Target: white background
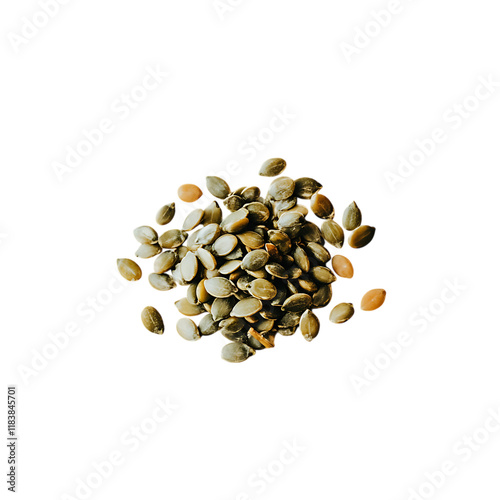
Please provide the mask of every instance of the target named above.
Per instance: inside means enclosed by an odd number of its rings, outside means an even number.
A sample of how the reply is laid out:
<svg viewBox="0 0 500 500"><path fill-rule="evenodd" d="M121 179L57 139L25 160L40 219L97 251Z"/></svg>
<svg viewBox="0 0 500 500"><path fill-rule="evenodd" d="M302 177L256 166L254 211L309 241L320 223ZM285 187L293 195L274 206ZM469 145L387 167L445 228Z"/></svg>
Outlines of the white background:
<svg viewBox="0 0 500 500"><path fill-rule="evenodd" d="M498 244L499 86L465 120L452 121L448 110L473 95L482 77L500 82L498 6L490 0L401 1L400 11L348 61L340 44L349 43L388 2L245 0L219 15L210 0L70 1L26 43L13 43L40 8L34 0L3 1L0 14L2 35L0 244L2 309L2 392L10 383L18 385L18 499L78 498L76 486L113 452L121 452L124 462L90 494L91 498L209 499L408 499L410 488L439 499L499 498L500 432L481 433L489 413L499 409ZM113 294L110 302L91 318L87 301L93 297L110 298L106 288L125 285L114 277L116 257L133 257L137 245L131 233L137 225L152 224L158 207L176 199L176 186L189 181L204 187L204 176L231 168L230 186L270 184L256 172L268 157L285 157L289 177L311 176L322 182L339 215L354 198L363 211L365 223L378 227L374 242L363 250L341 249L355 266L355 279L335 282L333 303L319 313L322 324L319 337L309 344L299 335L277 339L277 346L237 366L220 360L221 334L190 344L176 334L175 293L157 292L144 279ZM58 179L52 167L105 117L113 121L115 128L78 166ZM406 156L439 126L448 138L392 191L384 174L397 172L400 155ZM153 415L158 397L169 398L178 408L134 452L120 437ZM116 111L116 99L129 92L156 66L170 73L126 118ZM363 377L367 363L388 361L380 344L392 342L404 331L413 341L357 392L352 376ZM20 375L71 321L81 331L43 367L24 377ZM286 126L253 154L246 141L266 129L277 110L293 115ZM148 333L141 324L140 311L148 304L161 310L167 326L163 337ZM359 310L359 300L368 289L381 287L389 291L384 307L370 314ZM345 326L327 321L332 305L352 301L358 312ZM444 461L452 461L456 470L439 489L425 488L426 475L440 469ZM474 433L486 442L468 457L459 441ZM448 279L464 288L445 305L439 299ZM292 463L279 466L285 441L301 448ZM438 313L423 322L418 309L431 304ZM270 467L272 482L255 482L256 475ZM146 277L153 264L141 261ZM182 202L175 223L182 223Z"/></svg>

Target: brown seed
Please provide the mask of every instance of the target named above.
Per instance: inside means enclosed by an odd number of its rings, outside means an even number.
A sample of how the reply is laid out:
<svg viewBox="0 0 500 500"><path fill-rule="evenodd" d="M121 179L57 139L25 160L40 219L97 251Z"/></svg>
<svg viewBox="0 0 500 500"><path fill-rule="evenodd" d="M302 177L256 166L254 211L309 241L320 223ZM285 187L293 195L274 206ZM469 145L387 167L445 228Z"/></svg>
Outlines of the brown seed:
<svg viewBox="0 0 500 500"><path fill-rule="evenodd" d="M150 332L161 335L164 331L164 324L162 318L160 314L154 307L149 306L144 308L141 314L141 319L144 325Z"/></svg>
<svg viewBox="0 0 500 500"><path fill-rule="evenodd" d="M344 233L342 227L333 220L327 220L323 222L321 229L323 235L326 241L337 248L342 248L344 241Z"/></svg>
<svg viewBox="0 0 500 500"><path fill-rule="evenodd" d="M312 300L310 295L303 293L295 293L295 294L287 298L283 304L281 309L285 311L296 312L303 312L311 306Z"/></svg>
<svg viewBox="0 0 500 500"><path fill-rule="evenodd" d="M332 288L330 283L319 288L318 291L313 294L313 306L320 308L324 307L329 304L332 298Z"/></svg>
<svg viewBox="0 0 500 500"><path fill-rule="evenodd" d="M239 196L233 195L230 196L224 200L224 205L227 207L229 211L234 212L242 208L245 203L245 200Z"/></svg>
<svg viewBox="0 0 500 500"><path fill-rule="evenodd" d="M300 269L305 273L309 272L310 266L310 262L306 252L302 247L298 246L297 246L294 251L293 256L295 262Z"/></svg>
<svg viewBox="0 0 500 500"><path fill-rule="evenodd" d="M335 255L332 259L332 265L333 269L338 276L345 278L349 278L349 279L353 277L354 272L352 264L349 259L341 255Z"/></svg>
<svg viewBox="0 0 500 500"><path fill-rule="evenodd" d="M340 303L334 307L330 314L329 318L331 322L339 324L343 323L349 320L353 315L355 311L351 303Z"/></svg>
<svg viewBox="0 0 500 500"><path fill-rule="evenodd" d="M187 231L182 231L177 229L173 229L167 231L161 235L159 239L159 243L163 249L164 248L171 249L176 248L182 245L186 239L188 235Z"/></svg>
<svg viewBox="0 0 500 500"><path fill-rule="evenodd" d="M136 257L147 259L152 257L161 253L161 248L159 244L156 244L142 243L135 253Z"/></svg>
<svg viewBox="0 0 500 500"><path fill-rule="evenodd" d="M295 180L295 188L294 195L299 198L306 199L310 199L315 194L323 187L320 183L313 179L306 177Z"/></svg>
<svg viewBox="0 0 500 500"><path fill-rule="evenodd" d="M311 208L314 214L318 217L324 219L330 219L334 217L335 213L334 208L330 200L325 196L319 193L316 194L311 197Z"/></svg>
<svg viewBox="0 0 500 500"><path fill-rule="evenodd" d="M205 280L205 287L208 293L214 297L219 298L226 298L231 296L238 291L237 287L229 280L225 278L221 277L216 277Z"/></svg>
<svg viewBox="0 0 500 500"><path fill-rule="evenodd" d="M286 161L282 159L278 158L273 158L264 162L259 172L259 175L267 177L274 177L281 174L285 170L286 166Z"/></svg>
<svg viewBox="0 0 500 500"><path fill-rule="evenodd" d="M241 196L247 203L252 202L259 198L260 196L260 188L256 186L252 186L247 188L242 191Z"/></svg>
<svg viewBox="0 0 500 500"><path fill-rule="evenodd" d="M252 336L253 338L257 340L266 348L273 348L274 346L274 342L272 342L257 331L253 328L249 328L248 334Z"/></svg>
<svg viewBox="0 0 500 500"><path fill-rule="evenodd" d="M315 224L311 222L306 222L301 229L299 234L304 241L309 243L311 242L318 243L322 243L323 239L319 227Z"/></svg>
<svg viewBox="0 0 500 500"><path fill-rule="evenodd" d="M331 256L327 249L321 245L317 243L312 242L308 243L306 249L310 256L314 258L320 262L324 264L330 260Z"/></svg>
<svg viewBox="0 0 500 500"><path fill-rule="evenodd" d="M176 264L177 260L177 256L176 251L168 250L158 255L154 262L154 271L158 274L162 274L169 270Z"/></svg>
<svg viewBox="0 0 500 500"><path fill-rule="evenodd" d="M175 203L171 203L164 206L157 212L156 217L156 222L160 225L165 225L169 223L173 218L175 214Z"/></svg>
<svg viewBox="0 0 500 500"><path fill-rule="evenodd" d="M355 202L352 202L345 210L343 216L342 222L345 229L349 231L353 231L361 225L362 219L362 215L360 210Z"/></svg>
<svg viewBox="0 0 500 500"><path fill-rule="evenodd" d="M176 306L180 313L186 316L195 316L200 314L206 311L202 305L194 305L189 302L185 297L175 302L175 306Z"/></svg>
<svg viewBox="0 0 500 500"><path fill-rule="evenodd" d="M201 190L198 186L191 184L183 184L178 189L178 195L181 200L185 202L190 203L195 201L199 199L203 194Z"/></svg>
<svg viewBox="0 0 500 500"><path fill-rule="evenodd" d="M311 273L314 278L317 282L325 284L329 284L336 281L336 277L330 269L325 266L316 266L311 269Z"/></svg>
<svg viewBox="0 0 500 500"><path fill-rule="evenodd" d="M311 310L306 310L302 315L300 321L300 328L303 335L305 339L309 342L316 338L319 332L320 326L319 320L315 314Z"/></svg>
<svg viewBox="0 0 500 500"><path fill-rule="evenodd" d="M155 244L158 240L158 235L156 231L152 228L148 226L140 226L134 230L134 236L138 242L143 243Z"/></svg>
<svg viewBox="0 0 500 500"><path fill-rule="evenodd" d="M117 259L117 266L120 273L126 280L131 281L138 281L142 276L142 271L138 264L136 264L133 260L124 258L122 259Z"/></svg>
<svg viewBox="0 0 500 500"><path fill-rule="evenodd" d="M204 303L209 301L213 298L212 297L207 291L205 287L205 285L206 279L202 279L198 284L196 287L196 295L197 299L200 303Z"/></svg>
<svg viewBox="0 0 500 500"><path fill-rule="evenodd" d="M150 285L157 290L163 291L167 291L171 290L177 286L175 281L170 275L166 274L157 274L151 273L148 278Z"/></svg>
<svg viewBox="0 0 500 500"><path fill-rule="evenodd" d="M224 199L228 197L231 191L227 182L223 179L219 177L215 176L207 176L206 179L206 184L207 188L211 194L215 197L220 199Z"/></svg>
<svg viewBox="0 0 500 500"><path fill-rule="evenodd" d="M187 216L183 224L183 225L182 229L186 231L191 231L201 223L204 217L204 210L200 209L195 209Z"/></svg>
<svg viewBox="0 0 500 500"><path fill-rule="evenodd" d="M356 229L351 235L349 239L349 245L354 248L361 248L369 244L372 240L374 236L376 230L374 227L363 225Z"/></svg>
<svg viewBox="0 0 500 500"><path fill-rule="evenodd" d="M177 331L182 338L189 341L195 341L201 338L200 334L196 325L191 319L187 318L183 318L178 320L176 327Z"/></svg>
<svg viewBox="0 0 500 500"><path fill-rule="evenodd" d="M361 309L365 311L372 311L377 309L382 306L385 301L386 295L386 291L382 289L373 289L366 293L363 297L361 301Z"/></svg>
<svg viewBox="0 0 500 500"><path fill-rule="evenodd" d="M269 241L275 245L282 254L286 254L290 251L292 246L290 238L286 233L282 231L270 230L268 233Z"/></svg>
<svg viewBox="0 0 500 500"><path fill-rule="evenodd" d="M298 281L299 286L304 290L309 293L313 293L317 291L318 289L318 285L313 281L309 279L301 278L299 278Z"/></svg>
<svg viewBox="0 0 500 500"><path fill-rule="evenodd" d="M262 302L258 299L251 297L239 301L234 307L231 312L231 316L242 318L248 317L259 312L262 308Z"/></svg>
<svg viewBox="0 0 500 500"><path fill-rule="evenodd" d="M280 177L272 181L269 187L268 193L273 199L277 201L282 200L289 198L293 196L295 184L292 178L286 177Z"/></svg>
<svg viewBox="0 0 500 500"><path fill-rule="evenodd" d="M226 361L234 363L238 363L242 362L246 360L255 354L255 350L246 344L236 342L225 345L222 349L221 354L222 359Z"/></svg>
<svg viewBox="0 0 500 500"><path fill-rule="evenodd" d="M269 217L270 213L268 208L262 203L258 202L253 202L245 204L243 207L248 211L248 218L252 223L256 224L267 221Z"/></svg>

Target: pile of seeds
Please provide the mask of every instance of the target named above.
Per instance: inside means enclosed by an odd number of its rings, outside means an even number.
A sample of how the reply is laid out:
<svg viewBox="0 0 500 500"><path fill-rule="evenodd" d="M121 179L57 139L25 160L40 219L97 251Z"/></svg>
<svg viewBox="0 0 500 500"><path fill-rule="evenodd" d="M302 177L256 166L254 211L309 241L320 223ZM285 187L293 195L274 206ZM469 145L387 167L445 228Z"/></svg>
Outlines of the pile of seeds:
<svg viewBox="0 0 500 500"><path fill-rule="evenodd" d="M295 180L282 176L273 180L264 198L257 186L243 187L232 192L226 181L212 175L206 179L207 190L216 198L221 200L230 213L226 217L216 200L203 209L196 209L187 215L180 229L170 229L160 235L150 226L142 226L135 229L134 236L141 244L136 253L137 258L154 258L154 272L147 277L152 287L161 291L171 290L178 285L188 286L186 297L174 303L179 312L188 317L204 314L197 326L191 318L179 319L176 330L184 339L192 341L219 332L230 341L222 350L222 358L230 362L242 362L259 350L274 347L276 335L292 336L299 327L306 341L311 341L319 334L320 322L312 310L327 306L332 298L332 284L338 278L353 278L354 270L350 260L340 254L332 256L324 242L339 250L344 244L344 229L351 232L347 243L354 248L362 248L370 243L375 233L375 227L363 225L361 211L354 202L345 209L341 225L334 221L335 210L330 200L319 192L323 186L313 178L303 177ZM159 312L154 307L146 307L142 313L142 322L151 333L164 333L164 322ZM361 301L361 310L373 311L384 303L386 292L380 288L367 292ZM131 259L118 259L118 268L122 276L129 281L140 280L142 269ZM352 303L340 303L331 310L330 321L339 324L348 321L355 313ZM284 171L287 163L281 159L270 159L264 163L259 173L266 177L276 177ZM179 187L178 194L181 201L194 202L203 195L198 186L187 184ZM161 226L169 224L175 215L175 203L171 203L158 210L155 221ZM310 200L310 208L314 215L323 220L321 227L307 220L308 210L298 200Z"/></svg>

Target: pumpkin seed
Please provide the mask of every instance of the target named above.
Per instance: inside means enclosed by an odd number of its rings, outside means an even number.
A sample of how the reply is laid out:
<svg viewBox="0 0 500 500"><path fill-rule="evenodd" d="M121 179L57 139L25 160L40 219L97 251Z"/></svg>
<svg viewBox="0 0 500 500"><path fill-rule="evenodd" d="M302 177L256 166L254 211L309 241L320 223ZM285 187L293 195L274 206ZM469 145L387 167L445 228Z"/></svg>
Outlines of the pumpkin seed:
<svg viewBox="0 0 500 500"><path fill-rule="evenodd" d="M178 195L181 200L185 202L190 203L198 200L203 194L201 190L198 186L191 184L183 184L178 189Z"/></svg>
<svg viewBox="0 0 500 500"><path fill-rule="evenodd" d="M311 197L311 208L314 214L318 217L324 219L330 219L334 217L335 213L334 208L330 200L325 196L319 193L317 193Z"/></svg>
<svg viewBox="0 0 500 500"><path fill-rule="evenodd" d="M354 274L353 266L349 259L341 255L335 255L332 259L332 265L333 269L338 276L345 278L352 278Z"/></svg>
<svg viewBox="0 0 500 500"><path fill-rule="evenodd" d="M214 201L207 206L204 211L203 225L207 225L213 223L220 224L222 220L222 211L220 207L216 201Z"/></svg>
<svg viewBox="0 0 500 500"><path fill-rule="evenodd" d="M299 325L301 316L301 313L291 312L286 312L279 321L278 324L278 328L290 328Z"/></svg>
<svg viewBox="0 0 500 500"><path fill-rule="evenodd" d="M233 308L236 300L232 297L228 298L217 298L213 301L211 309L211 313L213 317L216 321L222 320L229 317Z"/></svg>
<svg viewBox="0 0 500 500"><path fill-rule="evenodd" d="M259 172L259 175L267 177L274 177L281 174L285 170L286 166L286 161L282 159L278 158L273 158L264 162Z"/></svg>
<svg viewBox="0 0 500 500"><path fill-rule="evenodd" d="M289 198L293 195L295 187L295 183L292 178L286 177L280 177L274 180L273 180L269 188L268 192L272 199L278 201L283 200Z"/></svg>
<svg viewBox="0 0 500 500"><path fill-rule="evenodd" d="M310 262L306 252L302 247L297 246L295 249L293 254L294 260L297 265L302 271L306 273L309 272L310 266Z"/></svg>
<svg viewBox="0 0 500 500"><path fill-rule="evenodd" d="M161 335L164 331L164 324L162 318L160 314L154 307L149 306L144 308L141 314L141 319L144 325L150 332Z"/></svg>
<svg viewBox="0 0 500 500"><path fill-rule="evenodd" d="M201 223L204 217L204 210L200 209L195 209L187 216L183 224L183 225L182 229L186 231L191 231L192 230Z"/></svg>
<svg viewBox="0 0 500 500"><path fill-rule="evenodd" d="M376 230L374 227L363 225L356 229L350 236L349 241L349 245L354 248L361 248L369 244L372 240L374 236Z"/></svg>
<svg viewBox="0 0 500 500"><path fill-rule="evenodd" d="M330 260L331 256L327 249L318 243L311 242L307 244L306 249L310 256L314 258L320 262L324 264Z"/></svg>
<svg viewBox="0 0 500 500"><path fill-rule="evenodd" d="M139 243L146 243L153 244L157 243L158 239L158 235L156 231L152 228L148 226L140 226L134 230L134 236Z"/></svg>
<svg viewBox="0 0 500 500"><path fill-rule="evenodd" d="M253 297L249 297L239 301L234 307L231 312L231 316L242 318L250 316L258 312L262 309L262 303L260 300Z"/></svg>
<svg viewBox="0 0 500 500"><path fill-rule="evenodd" d="M312 242L320 244L323 240L319 227L315 224L311 222L306 222L302 227L299 234L304 241L309 243Z"/></svg>
<svg viewBox="0 0 500 500"><path fill-rule="evenodd" d="M319 332L320 326L319 320L315 314L311 310L306 310L302 315L300 321L300 328L305 340L309 342L316 338Z"/></svg>
<svg viewBox="0 0 500 500"><path fill-rule="evenodd" d="M256 186L252 186L247 188L242 191L241 196L247 203L256 201L260 196L260 188Z"/></svg>
<svg viewBox="0 0 500 500"><path fill-rule="evenodd" d="M247 231L237 235L237 238L247 247L253 250L258 249L264 246L264 240L261 235L256 232L252 231Z"/></svg>
<svg viewBox="0 0 500 500"><path fill-rule="evenodd" d="M156 244L142 243L135 253L136 257L147 259L159 254L161 252L161 248L160 245Z"/></svg>
<svg viewBox="0 0 500 500"><path fill-rule="evenodd" d="M194 305L190 303L185 297L175 302L175 306L176 306L180 313L186 316L195 316L200 314L206 311L202 305Z"/></svg>
<svg viewBox="0 0 500 500"><path fill-rule="evenodd" d="M165 225L169 223L173 218L175 214L175 203L171 203L164 206L157 212L156 217L156 222L160 225Z"/></svg>
<svg viewBox="0 0 500 500"><path fill-rule="evenodd" d="M130 259L122 258L124 259L117 259L117 266L120 273L126 280L131 281L138 281L142 276L142 271L138 264Z"/></svg>
<svg viewBox="0 0 500 500"><path fill-rule="evenodd" d="M243 260L241 264L241 268L248 271L256 271L260 269L265 266L269 259L269 254L264 250L253 250L246 255Z"/></svg>
<svg viewBox="0 0 500 500"><path fill-rule="evenodd" d="M231 317L220 321L219 325L224 331L232 333L236 333L242 330L246 326L246 322L241 318Z"/></svg>
<svg viewBox="0 0 500 500"><path fill-rule="evenodd" d="M245 201L242 197L234 195L230 196L224 200L224 204L228 209L229 211L234 212L238 210L243 207L243 206L246 202Z"/></svg>
<svg viewBox="0 0 500 500"><path fill-rule="evenodd" d="M277 294L277 290L275 286L271 282L264 279L259 279L259 278L252 281L247 289L250 294L254 297L261 300L270 300L274 298Z"/></svg>
<svg viewBox="0 0 500 500"><path fill-rule="evenodd" d="M204 303L209 301L213 298L212 297L207 291L205 287L206 278L201 280L198 284L196 288L196 295L199 302Z"/></svg>
<svg viewBox="0 0 500 500"><path fill-rule="evenodd" d="M285 269L282 265L275 263L270 263L265 266L265 270L271 275L278 278L283 279L287 279L288 277L287 271Z"/></svg>
<svg viewBox="0 0 500 500"><path fill-rule="evenodd" d="M226 298L231 296L238 291L237 287L229 280L223 277L216 277L205 280L205 287L208 293L214 297L219 298Z"/></svg>
<svg viewBox="0 0 500 500"><path fill-rule="evenodd" d="M228 197L231 191L227 182L223 179L219 177L215 176L207 176L206 179L206 184L207 188L212 195L217 198L224 199Z"/></svg>
<svg viewBox="0 0 500 500"><path fill-rule="evenodd" d="M360 210L355 202L352 202L345 210L343 216L342 222L345 229L349 231L352 231L356 229L361 225L362 219L362 215Z"/></svg>
<svg viewBox="0 0 500 500"><path fill-rule="evenodd" d="M247 218L248 212L244 207L234 212L229 215L222 221L221 226L224 231L228 233L235 233L239 232L248 225L249 219Z"/></svg>
<svg viewBox="0 0 500 500"><path fill-rule="evenodd" d="M151 273L148 278L149 282L153 288L162 291L169 291L177 286L175 281L170 275L166 274L157 274Z"/></svg>
<svg viewBox="0 0 500 500"><path fill-rule="evenodd" d="M234 363L238 363L242 362L246 360L255 354L255 350L247 345L242 343L231 343L226 345L222 348L221 355L222 359L226 361Z"/></svg>
<svg viewBox="0 0 500 500"><path fill-rule="evenodd" d="M299 286L304 290L309 293L313 293L317 291L318 290L318 286L315 282L310 279L304 278L299 278L298 281Z"/></svg>
<svg viewBox="0 0 500 500"><path fill-rule="evenodd" d="M313 294L312 299L312 303L314 307L322 308L329 304L332 298L332 288L330 283L319 288L318 291Z"/></svg>
<svg viewBox="0 0 500 500"><path fill-rule="evenodd" d="M208 270L215 270L217 266L217 261L213 254L204 248L201 247L196 250L196 255L198 259L204 267Z"/></svg>
<svg viewBox="0 0 500 500"><path fill-rule="evenodd" d="M226 262L219 268L219 272L223 275L226 275L231 274L241 267L242 261L240 260L231 260Z"/></svg>
<svg viewBox="0 0 500 500"><path fill-rule="evenodd" d="M187 318L183 318L178 321L176 327L177 331L182 338L189 341L195 341L201 338L200 334L196 325L191 319Z"/></svg>
<svg viewBox="0 0 500 500"><path fill-rule="evenodd" d="M182 231L177 229L173 229L167 231L160 236L159 241L160 247L170 249L176 248L182 245L186 239L188 235L187 231Z"/></svg>
<svg viewBox="0 0 500 500"><path fill-rule="evenodd" d="M354 310L352 303L341 303L334 307L330 314L329 318L331 322L339 324L343 323L350 319L353 315L355 311Z"/></svg>
<svg viewBox="0 0 500 500"><path fill-rule="evenodd" d="M274 208L275 212L284 212L289 210L293 208L297 203L297 198L295 197L291 197L289 198L278 201L277 200L274 204Z"/></svg>
<svg viewBox="0 0 500 500"><path fill-rule="evenodd" d="M326 241L337 248L342 248L344 241L344 233L342 227L333 220L326 220L322 225L321 230L324 237Z"/></svg>
<svg viewBox="0 0 500 500"><path fill-rule="evenodd" d="M262 333L266 333L270 331L274 327L275 321L276 320L268 319L260 319L254 326L255 330L262 334Z"/></svg>
<svg viewBox="0 0 500 500"><path fill-rule="evenodd" d="M323 187L320 183L313 179L306 177L295 180L295 188L294 195L299 198L304 199L310 199L315 194Z"/></svg>
<svg viewBox="0 0 500 500"><path fill-rule="evenodd" d="M296 331L298 327L296 325L295 327L285 328L280 328L277 332L283 336L292 336Z"/></svg>
<svg viewBox="0 0 500 500"><path fill-rule="evenodd" d="M168 250L158 255L154 262L154 271L158 274L162 274L169 270L176 264L177 260L177 256L176 251Z"/></svg>
<svg viewBox="0 0 500 500"><path fill-rule="evenodd" d="M243 207L248 211L247 217L252 223L256 224L267 221L269 217L270 213L268 208L262 203L258 202L253 202L245 204Z"/></svg>
<svg viewBox="0 0 500 500"><path fill-rule="evenodd" d="M281 308L283 311L296 312L302 312L309 308L312 303L312 299L310 295L303 293L296 293L286 299Z"/></svg>
<svg viewBox="0 0 500 500"><path fill-rule="evenodd" d="M269 241L275 245L282 254L286 254L291 250L292 246L290 237L286 233L282 231L270 230L268 233Z"/></svg>
<svg viewBox="0 0 500 500"><path fill-rule="evenodd" d="M219 236L221 232L221 228L218 224L214 223L210 223L203 227L199 232L194 242L198 244L205 245L212 244Z"/></svg>
<svg viewBox="0 0 500 500"><path fill-rule="evenodd" d="M215 321L210 313L205 315L201 319L199 323L198 329L201 335L206 336L211 335L215 333L219 330L219 322Z"/></svg>
<svg viewBox="0 0 500 500"><path fill-rule="evenodd" d="M198 271L198 260L193 252L188 252L181 262L181 272L183 277L186 282L192 281L195 277Z"/></svg>
<svg viewBox="0 0 500 500"><path fill-rule="evenodd" d="M328 268L324 266L316 266L311 269L311 273L314 278L317 282L325 284L329 284L337 280L333 272Z"/></svg>
<svg viewBox="0 0 500 500"><path fill-rule="evenodd" d="M366 293L363 297L361 301L361 309L365 311L372 311L377 309L382 306L385 301L386 295L386 291L382 289L373 289Z"/></svg>

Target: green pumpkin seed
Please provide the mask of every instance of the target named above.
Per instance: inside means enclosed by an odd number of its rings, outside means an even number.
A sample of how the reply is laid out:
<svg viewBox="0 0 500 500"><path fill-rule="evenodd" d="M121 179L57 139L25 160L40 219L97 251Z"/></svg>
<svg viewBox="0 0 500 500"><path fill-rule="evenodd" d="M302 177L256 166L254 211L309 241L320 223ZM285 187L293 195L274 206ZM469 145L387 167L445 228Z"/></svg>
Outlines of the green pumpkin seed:
<svg viewBox="0 0 500 500"><path fill-rule="evenodd" d="M148 226L140 226L134 230L134 236L139 243L145 243L154 244L158 242L158 235L156 231L152 228Z"/></svg>
<svg viewBox="0 0 500 500"><path fill-rule="evenodd" d="M175 281L170 275L166 274L157 274L151 273L148 278L150 285L157 290L163 291L167 291L171 290L177 286Z"/></svg>
<svg viewBox="0 0 500 500"><path fill-rule="evenodd" d="M186 340L191 341L195 341L201 338L200 334L196 325L191 319L187 318L182 318L177 322L176 329L180 336Z"/></svg>
<svg viewBox="0 0 500 500"><path fill-rule="evenodd" d="M331 322L339 324L344 323L352 317L354 313L354 308L352 303L341 303L334 307L330 314L329 318Z"/></svg>
<svg viewBox="0 0 500 500"><path fill-rule="evenodd" d="M213 301L211 309L211 313L215 321L219 321L228 318L230 315L235 303L235 299L232 297L227 298L217 298Z"/></svg>
<svg viewBox="0 0 500 500"><path fill-rule="evenodd" d="M295 197L291 197L289 198L278 201L277 200L274 204L274 209L275 213L280 212L284 212L289 210L293 208L297 203L297 198Z"/></svg>
<svg viewBox="0 0 500 500"><path fill-rule="evenodd" d="M352 202L345 210L343 216L342 222L345 229L349 231L352 231L356 229L361 225L362 219L362 215L360 210L355 202Z"/></svg>
<svg viewBox="0 0 500 500"><path fill-rule="evenodd" d="M349 245L353 248L360 248L364 247L369 244L372 240L375 234L376 229L374 227L363 225L358 228L350 235L349 240Z"/></svg>
<svg viewBox="0 0 500 500"><path fill-rule="evenodd" d="M165 225L169 223L173 218L175 214L175 203L171 203L164 206L157 212L156 217L156 222L160 225Z"/></svg>
<svg viewBox="0 0 500 500"><path fill-rule="evenodd" d="M287 298L283 304L281 308L283 311L296 312L302 312L309 308L312 304L312 300L310 295L303 293L295 293L295 294Z"/></svg>
<svg viewBox="0 0 500 500"><path fill-rule="evenodd" d="M298 266L294 265L293 265L287 269L287 277L290 279L296 279L300 277L301 276L303 271Z"/></svg>
<svg viewBox="0 0 500 500"><path fill-rule="evenodd" d="M154 307L149 306L144 308L141 314L141 319L144 325L150 332L161 335L164 331L164 324L162 318L160 314Z"/></svg>
<svg viewBox="0 0 500 500"><path fill-rule="evenodd" d="M271 282L264 279L254 279L250 284L247 290L254 297L261 300L270 300L274 298L277 294L277 290L275 286Z"/></svg>
<svg viewBox="0 0 500 500"><path fill-rule="evenodd" d="M294 191L295 187L295 183L292 178L286 177L280 177L272 181L268 191L269 195L276 201L284 200L293 196Z"/></svg>
<svg viewBox="0 0 500 500"><path fill-rule="evenodd" d="M241 343L231 343L226 345L222 348L221 355L222 359L229 362L234 363L238 363L242 362L246 360L255 354L255 350L249 346L245 344Z"/></svg>
<svg viewBox="0 0 500 500"><path fill-rule="evenodd" d="M279 264L275 263L270 263L265 266L265 270L272 276L282 279L287 279L288 277L287 271L286 271L284 267Z"/></svg>
<svg viewBox="0 0 500 500"><path fill-rule="evenodd" d="M248 271L255 271L259 270L265 266L269 259L269 254L264 250L253 250L246 255L243 260L241 264L241 268Z"/></svg>
<svg viewBox="0 0 500 500"><path fill-rule="evenodd" d="M305 340L309 342L316 338L319 332L320 326L319 320L315 314L311 310L306 310L302 315L300 321L300 328Z"/></svg>
<svg viewBox="0 0 500 500"><path fill-rule="evenodd" d="M207 188L212 195L217 198L224 199L228 197L231 191L227 182L223 179L219 177L213 176L207 176L206 179L206 184Z"/></svg>
<svg viewBox="0 0 500 500"><path fill-rule="evenodd" d="M326 241L337 248L342 248L344 241L344 232L341 226L332 220L326 220L322 225L321 229L324 237Z"/></svg>
<svg viewBox="0 0 500 500"><path fill-rule="evenodd" d="M270 242L275 245L282 254L287 254L291 250L292 246L290 237L286 233L282 231L271 230L268 232L269 240Z"/></svg>
<svg viewBox="0 0 500 500"><path fill-rule="evenodd" d="M270 213L268 208L262 203L258 202L253 202L245 204L243 207L248 211L248 218L252 223L256 224L267 221L269 217Z"/></svg>
<svg viewBox="0 0 500 500"><path fill-rule="evenodd" d="M309 199L318 191L323 187L320 183L313 179L306 177L295 180L295 188L294 195L299 198L304 199Z"/></svg>
<svg viewBox="0 0 500 500"><path fill-rule="evenodd" d="M330 200L325 196L319 193L316 194L311 197L311 208L314 214L318 217L324 219L330 219L334 217L335 213L334 208Z"/></svg>
<svg viewBox="0 0 500 500"><path fill-rule="evenodd" d="M176 248L182 245L186 239L188 235L187 231L182 231L177 229L173 229L167 231L160 236L159 241L160 247L170 249Z"/></svg>
<svg viewBox="0 0 500 500"><path fill-rule="evenodd" d="M304 241L308 243L312 242L316 243L321 244L323 240L319 227L315 224L311 222L306 222L303 226L300 231L299 235Z"/></svg>
<svg viewBox="0 0 500 500"><path fill-rule="evenodd" d="M252 231L247 231L237 235L237 238L247 247L253 250L258 249L264 246L264 240L262 236L256 232Z"/></svg>
<svg viewBox="0 0 500 500"><path fill-rule="evenodd" d="M136 257L147 259L152 257L161 253L161 248L159 244L156 244L142 243L135 253Z"/></svg>
<svg viewBox="0 0 500 500"><path fill-rule="evenodd" d="M278 324L278 328L290 328L299 325L300 320L301 316L301 313L290 312L286 312L279 321Z"/></svg>
<svg viewBox="0 0 500 500"><path fill-rule="evenodd" d="M245 201L242 197L234 195L230 196L224 200L224 204L228 209L229 211L234 212L238 210L243 207L243 206L246 202Z"/></svg>
<svg viewBox="0 0 500 500"><path fill-rule="evenodd" d="M262 302L258 299L251 297L239 301L234 307L231 312L231 315L235 317L244 318L250 316L259 312L262 308Z"/></svg>
<svg viewBox="0 0 500 500"><path fill-rule="evenodd" d="M245 320L241 318L231 317L220 321L219 326L224 330L229 333L236 333L241 331L246 325Z"/></svg>
<svg viewBox="0 0 500 500"><path fill-rule="evenodd" d="M264 162L259 172L259 175L267 177L274 177L281 174L285 170L286 166L286 161L282 159L278 158L273 158Z"/></svg>
<svg viewBox="0 0 500 500"><path fill-rule="evenodd" d="M294 260L297 265L302 271L306 273L309 272L310 266L310 262L306 252L302 247L297 246L294 251L293 256Z"/></svg>
<svg viewBox="0 0 500 500"><path fill-rule="evenodd" d="M205 280L205 287L208 293L214 297L219 298L226 298L231 296L238 291L237 287L229 280L225 278L221 277L217 277Z"/></svg>
<svg viewBox="0 0 500 500"><path fill-rule="evenodd" d="M296 326L294 327L286 328L282 328L278 329L278 333L283 336L292 336L296 331L298 327Z"/></svg>
<svg viewBox="0 0 500 500"><path fill-rule="evenodd" d="M219 322L215 321L210 313L203 316L200 321L198 327L200 334L204 336L208 336L216 333L219 329Z"/></svg>
<svg viewBox="0 0 500 500"><path fill-rule="evenodd" d="M117 266L120 273L126 280L131 281L138 281L142 276L142 271L138 264L130 259L123 258L125 259L117 259Z"/></svg>

